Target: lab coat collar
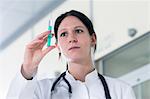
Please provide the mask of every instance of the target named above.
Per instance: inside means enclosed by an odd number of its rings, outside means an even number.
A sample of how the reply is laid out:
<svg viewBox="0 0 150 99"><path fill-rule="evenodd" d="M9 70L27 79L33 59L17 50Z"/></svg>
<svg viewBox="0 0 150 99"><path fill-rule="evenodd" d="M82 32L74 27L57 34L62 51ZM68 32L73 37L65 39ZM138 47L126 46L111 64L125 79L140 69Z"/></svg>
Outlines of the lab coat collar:
<svg viewBox="0 0 150 99"><path fill-rule="evenodd" d="M86 75L85 79L85 83L88 82L92 82L100 78L98 78L98 73L96 69L93 70L93 71ZM77 80L70 74L68 70L66 72L66 77L65 75L66 79L70 82L82 82L78 80Z"/></svg>

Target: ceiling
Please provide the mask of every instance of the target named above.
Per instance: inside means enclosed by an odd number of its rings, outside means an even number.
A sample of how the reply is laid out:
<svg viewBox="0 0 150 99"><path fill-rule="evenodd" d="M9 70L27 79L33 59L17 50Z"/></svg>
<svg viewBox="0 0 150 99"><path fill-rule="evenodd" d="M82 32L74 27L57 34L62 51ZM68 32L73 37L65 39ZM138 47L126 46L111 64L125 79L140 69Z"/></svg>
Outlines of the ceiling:
<svg viewBox="0 0 150 99"><path fill-rule="evenodd" d="M0 0L1 4L0 2L0 50L1 50L7 47L12 42L17 38L20 36L27 30L35 24L41 19L52 11L65 1L66 0Z"/></svg>

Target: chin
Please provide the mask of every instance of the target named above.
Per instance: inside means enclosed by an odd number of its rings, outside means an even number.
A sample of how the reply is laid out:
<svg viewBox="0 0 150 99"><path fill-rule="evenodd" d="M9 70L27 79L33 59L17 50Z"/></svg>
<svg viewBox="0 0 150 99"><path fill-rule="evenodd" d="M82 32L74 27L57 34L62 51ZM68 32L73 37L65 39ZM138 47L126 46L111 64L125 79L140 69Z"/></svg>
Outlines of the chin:
<svg viewBox="0 0 150 99"><path fill-rule="evenodd" d="M68 62L80 62L80 61L85 59L86 58L85 55L84 55L80 53L72 53L64 56L66 57L66 58Z"/></svg>
<svg viewBox="0 0 150 99"><path fill-rule="evenodd" d="M67 61L70 62L80 62L81 60L81 58L80 58L74 57L76 58L67 58Z"/></svg>

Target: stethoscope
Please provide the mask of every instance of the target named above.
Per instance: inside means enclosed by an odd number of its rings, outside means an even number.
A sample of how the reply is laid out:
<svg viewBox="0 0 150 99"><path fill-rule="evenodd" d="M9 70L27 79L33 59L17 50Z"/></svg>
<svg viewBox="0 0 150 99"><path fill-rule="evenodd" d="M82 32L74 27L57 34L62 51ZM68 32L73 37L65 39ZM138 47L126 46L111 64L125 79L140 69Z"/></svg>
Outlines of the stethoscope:
<svg viewBox="0 0 150 99"><path fill-rule="evenodd" d="M54 93L53 93L56 85L60 80L62 77L63 79L68 86L69 87L68 91L69 97L68 95L69 99L71 99L72 89L72 88L69 82L65 77L66 73L66 71L62 73L54 82L51 89L51 99L52 99L52 97ZM108 87L108 86L105 79L102 75L98 73L98 76L102 83L104 90L106 99L111 99L110 93Z"/></svg>

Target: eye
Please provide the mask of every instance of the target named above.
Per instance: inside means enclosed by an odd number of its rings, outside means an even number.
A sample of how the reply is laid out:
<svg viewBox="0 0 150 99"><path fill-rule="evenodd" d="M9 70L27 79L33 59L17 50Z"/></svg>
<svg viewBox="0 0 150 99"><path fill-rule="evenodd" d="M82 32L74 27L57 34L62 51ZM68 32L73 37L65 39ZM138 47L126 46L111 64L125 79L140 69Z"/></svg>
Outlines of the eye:
<svg viewBox="0 0 150 99"><path fill-rule="evenodd" d="M60 34L60 37L65 37L67 34L67 32L64 32Z"/></svg>
<svg viewBox="0 0 150 99"><path fill-rule="evenodd" d="M76 29L75 32L78 33L82 33L84 31L81 29Z"/></svg>

